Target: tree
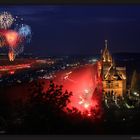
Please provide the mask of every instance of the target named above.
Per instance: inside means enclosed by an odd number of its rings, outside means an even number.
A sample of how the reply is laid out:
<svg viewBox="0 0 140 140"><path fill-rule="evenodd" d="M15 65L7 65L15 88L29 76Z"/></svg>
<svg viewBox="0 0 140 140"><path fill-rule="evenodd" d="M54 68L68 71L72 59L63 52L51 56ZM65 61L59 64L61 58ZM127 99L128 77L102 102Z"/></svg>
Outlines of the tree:
<svg viewBox="0 0 140 140"><path fill-rule="evenodd" d="M59 129L64 127L66 122L65 117L66 114L64 110L67 106L68 103L70 103L70 96L72 96L72 92L68 92L67 90L63 92L63 86L61 85L59 86L54 84L51 80L48 89L45 91L43 91L44 86L44 82L34 81L31 86L30 91L30 97L27 103L21 108L17 110L18 114L20 114L20 118L22 118L23 122L21 128L21 134L22 132L22 131L27 134L28 133L32 134L37 133L45 134L49 133L55 133L61 131L61 129ZM61 126L60 128L58 127Z"/></svg>

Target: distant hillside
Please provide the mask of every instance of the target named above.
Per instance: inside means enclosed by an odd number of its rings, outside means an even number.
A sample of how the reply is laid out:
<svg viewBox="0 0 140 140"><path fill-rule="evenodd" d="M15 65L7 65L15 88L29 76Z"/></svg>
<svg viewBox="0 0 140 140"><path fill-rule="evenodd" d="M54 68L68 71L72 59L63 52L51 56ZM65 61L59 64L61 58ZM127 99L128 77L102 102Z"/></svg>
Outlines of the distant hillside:
<svg viewBox="0 0 140 140"><path fill-rule="evenodd" d="M114 53L112 54L115 59L126 59L133 60L131 59L139 60L140 58L140 53L133 53L123 52L121 53Z"/></svg>

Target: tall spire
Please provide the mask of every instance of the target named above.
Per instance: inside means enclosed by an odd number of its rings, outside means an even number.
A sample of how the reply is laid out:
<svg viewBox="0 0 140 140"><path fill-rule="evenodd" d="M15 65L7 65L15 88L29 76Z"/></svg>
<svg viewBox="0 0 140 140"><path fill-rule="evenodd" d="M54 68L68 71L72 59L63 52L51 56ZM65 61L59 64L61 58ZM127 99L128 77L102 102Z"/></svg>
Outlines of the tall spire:
<svg viewBox="0 0 140 140"><path fill-rule="evenodd" d="M110 53L108 49L108 42L109 41L105 40L105 48L103 52L102 51L102 56L103 62L112 62L112 58Z"/></svg>
<svg viewBox="0 0 140 140"><path fill-rule="evenodd" d="M105 39L105 47L107 50L108 43L107 39L106 41Z"/></svg>

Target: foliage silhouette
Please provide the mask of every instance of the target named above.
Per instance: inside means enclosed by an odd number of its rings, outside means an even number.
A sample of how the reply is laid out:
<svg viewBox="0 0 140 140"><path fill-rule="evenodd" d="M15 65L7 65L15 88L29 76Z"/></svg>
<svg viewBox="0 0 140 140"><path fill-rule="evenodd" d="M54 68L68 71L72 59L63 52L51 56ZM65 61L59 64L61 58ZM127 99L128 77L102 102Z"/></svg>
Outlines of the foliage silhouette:
<svg viewBox="0 0 140 140"><path fill-rule="evenodd" d="M27 132L25 133L55 133L56 128L60 128L60 126L63 127L62 124L66 123L64 117L66 114L64 110L67 106L68 103L70 103L70 99L68 99L72 96L72 92L68 92L67 89L64 93L63 90L63 86L61 85L59 86L54 84L51 80L48 88L45 92L43 89L44 87L44 83L36 81L34 81L31 86L30 93L31 91L31 95L28 101L24 107L25 112L23 126L24 131L26 128ZM59 132L59 130L56 131Z"/></svg>

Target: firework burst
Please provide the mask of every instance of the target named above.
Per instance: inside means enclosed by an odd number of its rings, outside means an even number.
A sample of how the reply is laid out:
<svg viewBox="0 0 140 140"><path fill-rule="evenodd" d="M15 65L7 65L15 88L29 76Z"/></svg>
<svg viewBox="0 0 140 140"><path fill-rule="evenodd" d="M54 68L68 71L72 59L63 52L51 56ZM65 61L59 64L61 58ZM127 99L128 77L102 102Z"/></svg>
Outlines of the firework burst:
<svg viewBox="0 0 140 140"><path fill-rule="evenodd" d="M16 56L23 52L25 44L30 42L31 40L32 35L31 32L31 27L29 25L23 24L22 25L23 19L18 17L16 15L14 19L13 17L10 13L6 12L2 12L1 14L0 12L0 48L4 47L5 45L8 48L9 52L8 51L8 56L10 61L14 61Z"/></svg>
<svg viewBox="0 0 140 140"><path fill-rule="evenodd" d="M31 40L31 27L28 25L22 24L17 30L19 34L19 35L23 37L28 44Z"/></svg>
<svg viewBox="0 0 140 140"><path fill-rule="evenodd" d="M14 19L12 15L10 13L6 12L2 12L0 15L0 28L2 29L6 29L10 28L14 21Z"/></svg>
<svg viewBox="0 0 140 140"><path fill-rule="evenodd" d="M20 36L19 35L16 31L12 30L8 30L5 35L6 39L7 42L10 47L17 47L17 44L18 46Z"/></svg>

